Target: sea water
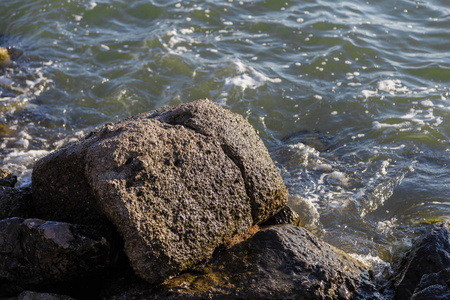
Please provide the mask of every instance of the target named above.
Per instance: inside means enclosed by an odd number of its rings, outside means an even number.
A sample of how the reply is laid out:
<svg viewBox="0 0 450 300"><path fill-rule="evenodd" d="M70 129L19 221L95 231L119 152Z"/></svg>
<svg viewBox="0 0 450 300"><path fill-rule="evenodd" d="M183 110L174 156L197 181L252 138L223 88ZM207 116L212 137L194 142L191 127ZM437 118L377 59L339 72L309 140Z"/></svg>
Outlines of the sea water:
<svg viewBox="0 0 450 300"><path fill-rule="evenodd" d="M0 166L8 168L19 175L19 186L29 185L32 167L36 160L68 142L82 137L102 124L167 105L175 105L206 97L243 116L256 128L281 172L290 193L290 205L301 214L303 225L328 242L354 256L380 266L387 266L410 245L412 239L426 229L427 224L450 218L450 115L450 3L446 0L413 1L409 0L335 1L331 0L282 1L278 0L178 1L74 0L1 0L0 5L0 46L12 48L16 54L11 64L0 67Z"/></svg>

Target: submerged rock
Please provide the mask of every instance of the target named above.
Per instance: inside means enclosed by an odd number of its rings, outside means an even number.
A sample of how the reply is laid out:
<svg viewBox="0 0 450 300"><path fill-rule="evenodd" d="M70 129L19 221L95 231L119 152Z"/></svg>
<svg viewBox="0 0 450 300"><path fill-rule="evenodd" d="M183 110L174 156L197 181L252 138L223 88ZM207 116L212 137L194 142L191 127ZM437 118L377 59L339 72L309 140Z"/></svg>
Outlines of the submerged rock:
<svg viewBox="0 0 450 300"><path fill-rule="evenodd" d="M415 242L412 248L402 261L398 269L396 276L394 280L395 294L395 299L409 299L414 295L415 299L425 299L425 294L427 299L447 299L441 298L441 295L450 294L450 289L449 284L450 277L443 277L444 281L440 283L431 284L436 278L437 274L448 276L446 269L450 268L450 221L446 221L434 226L429 234Z"/></svg>
<svg viewBox="0 0 450 300"><path fill-rule="evenodd" d="M304 228L288 225L281 227L273 227L258 232L251 238L237 245L221 255L212 265L186 272L164 283L163 288L158 290L150 286L146 288L141 284L132 286L128 290L108 299L126 299L383 299L371 281L368 268L363 264L314 236Z"/></svg>
<svg viewBox="0 0 450 300"><path fill-rule="evenodd" d="M245 234L252 225L261 223L283 208L287 202L287 191L280 175L262 142L251 125L243 118L206 99L172 108L167 107L153 113L136 116L115 124L107 124L98 131L38 161L33 171L33 197L41 217L80 223L96 223L107 218L115 225L125 241L125 250L136 273L149 282L161 282L202 261L209 259L216 248L234 236Z"/></svg>
<svg viewBox="0 0 450 300"><path fill-rule="evenodd" d="M29 288L37 287L41 288L49 284L62 283L96 274L100 271L105 270L110 263L111 253L111 239L105 231L94 227L80 226L66 223L46 221L38 219L9 218L0 221L0 297L10 296Z"/></svg>

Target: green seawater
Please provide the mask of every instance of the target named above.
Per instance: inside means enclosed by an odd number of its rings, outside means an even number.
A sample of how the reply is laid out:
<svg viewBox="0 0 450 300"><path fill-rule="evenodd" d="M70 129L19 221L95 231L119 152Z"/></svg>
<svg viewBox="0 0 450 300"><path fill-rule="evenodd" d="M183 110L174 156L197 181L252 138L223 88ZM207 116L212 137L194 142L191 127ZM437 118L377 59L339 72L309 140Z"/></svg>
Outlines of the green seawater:
<svg viewBox="0 0 450 300"><path fill-rule="evenodd" d="M280 170L290 193L290 203L301 215L305 226L330 243L344 250L378 262L392 262L432 220L450 219L450 171L449 167L450 139L450 3L446 0L415 1L367 0L338 1L328 0L287 1L270 0L254 1L218 1L36 0L1 0L0 5L0 46L11 48L15 53L12 63L0 68L0 166L9 168L20 175L20 185L29 185L33 162L71 140L80 138L102 124L167 105L175 105L206 97L247 118L258 131Z"/></svg>

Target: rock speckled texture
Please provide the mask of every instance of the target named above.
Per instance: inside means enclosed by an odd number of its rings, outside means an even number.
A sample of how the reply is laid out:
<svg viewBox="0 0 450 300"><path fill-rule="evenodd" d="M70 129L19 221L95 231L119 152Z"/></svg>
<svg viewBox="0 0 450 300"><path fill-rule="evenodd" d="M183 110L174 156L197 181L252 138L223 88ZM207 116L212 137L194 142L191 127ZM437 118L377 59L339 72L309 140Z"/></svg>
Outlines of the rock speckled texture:
<svg viewBox="0 0 450 300"><path fill-rule="evenodd" d="M166 279L211 256L215 248L236 234L244 234L252 223L249 199L245 191L243 179L239 170L214 139L196 133L179 125L168 125L153 119L138 119L103 128L98 134L104 137L88 149L87 156L87 172L90 177L90 183L104 212L121 233L125 241L125 250L136 272L143 278L151 282L157 282Z"/></svg>
<svg viewBox="0 0 450 300"><path fill-rule="evenodd" d="M400 266L394 283L396 292L395 299L410 299L413 295L420 282L421 286L417 292L421 290L420 294L415 295L416 299L441 299L440 296L445 293L450 294L450 288L448 284L450 281L450 276L445 280L446 284L440 286L440 290L434 291L432 287L424 288L431 282L434 277L425 278L427 277L442 271L442 275L447 274L444 270L450 268L450 221L446 221L441 223L434 225L430 233L424 237L416 241L412 248L403 260ZM443 292L442 288L446 289Z"/></svg>
<svg viewBox="0 0 450 300"><path fill-rule="evenodd" d="M306 299L371 299L376 300L383 299L376 289L370 277L368 268L364 265L341 251L320 240L303 228L290 225L280 227L273 227L258 232L251 238L235 246L218 258L216 262L209 266L184 273L164 283L162 289L146 288L141 284L130 286L128 290L108 298L112 300L131 299Z"/></svg>
<svg viewBox="0 0 450 300"><path fill-rule="evenodd" d="M436 273L427 274L422 276L421 280L417 286L411 299L412 300L445 300L450 299L450 268L446 268Z"/></svg>
<svg viewBox="0 0 450 300"><path fill-rule="evenodd" d="M170 124L179 124L192 129L197 133L217 139L224 151L240 169L245 182L247 193L251 200L253 222L256 225L268 219L287 204L287 190L281 177L269 154L267 149L253 127L240 115L233 113L206 99L202 99L173 108L166 107L148 116Z"/></svg>
<svg viewBox="0 0 450 300"><path fill-rule="evenodd" d="M252 126L241 116L233 113L208 100L204 99L174 107L167 107L155 112L136 116L115 124L106 124L98 131L38 161L33 172L33 196L40 218L87 224L109 221L114 224L124 239L126 252L134 269L138 275L150 282L161 282L202 261L210 258L216 248L234 236L245 234L252 225L261 223L282 209L287 203L287 190L263 143Z"/></svg>

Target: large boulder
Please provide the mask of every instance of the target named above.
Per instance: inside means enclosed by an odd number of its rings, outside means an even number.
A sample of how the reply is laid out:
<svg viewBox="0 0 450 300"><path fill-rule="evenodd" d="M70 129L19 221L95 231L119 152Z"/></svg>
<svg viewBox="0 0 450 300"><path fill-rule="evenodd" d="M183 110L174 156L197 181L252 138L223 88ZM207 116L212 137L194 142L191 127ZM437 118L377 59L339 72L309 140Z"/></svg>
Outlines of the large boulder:
<svg viewBox="0 0 450 300"><path fill-rule="evenodd" d="M280 227L273 227L257 232L254 236L225 252L211 265L191 271L186 272L165 282L159 289L141 284L127 285L122 292L105 298L113 300L132 299L306 299L383 299L372 282L368 267L348 255L319 239L303 228L290 225Z"/></svg>
<svg viewBox="0 0 450 300"><path fill-rule="evenodd" d="M147 281L154 283L163 281L200 262L209 259L216 248L234 236L245 234L251 226L263 222L285 206L287 201L287 191L280 175L254 128L243 117L229 111L206 99L174 107L167 107L158 111L133 117L118 123L105 125L98 131L38 161L33 172L33 197L41 217L80 223L90 223L105 219L104 215L115 225L125 241L125 250L136 273Z"/></svg>
<svg viewBox="0 0 450 300"><path fill-rule="evenodd" d="M411 249L404 258L399 266L394 280L395 294L395 299L409 299L417 292L415 295L416 299L425 299L424 295L427 295L428 299L441 299L439 298L432 298L434 289L438 284L430 284L436 276L436 273L442 272L442 275L448 276L448 272L443 270L450 268L450 221L444 221L444 222L434 225L430 233L416 241ZM445 284L441 285L440 289L434 296L446 294L450 294L450 289L448 285L450 277L444 279Z"/></svg>
<svg viewBox="0 0 450 300"><path fill-rule="evenodd" d="M104 271L109 267L113 253L111 246L111 238L105 229L88 226L82 226L59 222L55 222L33 219L9 218L0 221L0 297L10 296L29 288L37 287L41 288L50 284L60 284L79 279L89 278L88 276L97 276L99 272Z"/></svg>

